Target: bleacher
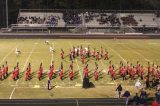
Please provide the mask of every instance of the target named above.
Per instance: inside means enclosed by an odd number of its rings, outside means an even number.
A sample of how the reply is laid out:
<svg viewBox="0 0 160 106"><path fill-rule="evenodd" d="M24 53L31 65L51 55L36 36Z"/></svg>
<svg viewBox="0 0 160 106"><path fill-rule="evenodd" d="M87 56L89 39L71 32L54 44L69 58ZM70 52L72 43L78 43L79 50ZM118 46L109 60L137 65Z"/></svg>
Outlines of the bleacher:
<svg viewBox="0 0 160 106"><path fill-rule="evenodd" d="M46 30L49 29L66 28L73 29L80 26L86 27L90 29L94 28L111 29L113 28L114 29L116 28L121 29L121 27L126 27L132 28L136 30L141 31L143 27L153 30L157 30L159 26L160 20L160 18L156 16L157 15L153 12L143 12L145 13L135 11L127 12L123 12L103 11L90 11L86 10L80 11L69 11L65 10L55 11L54 10L47 12L49 11L37 11L39 12L33 11L27 11L21 10L17 19L17 24L13 24L11 28L14 30L18 30L23 29L24 31L26 27L26 29L31 29L33 30L38 28L42 29L45 28Z"/></svg>

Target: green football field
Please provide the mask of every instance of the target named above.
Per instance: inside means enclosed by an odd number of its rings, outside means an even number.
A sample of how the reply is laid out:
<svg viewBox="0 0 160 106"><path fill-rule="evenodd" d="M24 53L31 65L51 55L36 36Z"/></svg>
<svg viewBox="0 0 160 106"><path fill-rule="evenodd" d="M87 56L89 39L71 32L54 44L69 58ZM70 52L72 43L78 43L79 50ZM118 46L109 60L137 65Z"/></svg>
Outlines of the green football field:
<svg viewBox="0 0 160 106"><path fill-rule="evenodd" d="M9 72L11 73L13 69L17 62L19 62L20 68L20 79L16 81L12 81L12 74L10 74L8 78L0 82L0 98L5 99L40 98L98 98L115 97L116 93L115 90L118 83L122 83L124 91L126 88L130 90L132 95L134 95L134 85L137 80L131 81L133 80L128 79L124 81L118 76L118 80L112 81L110 77L107 73L109 65L109 61L111 60L117 70L121 60L125 65L127 61L136 65L137 60L138 61L145 66L146 70L148 60L149 61L158 65L160 65L160 40L117 40L119 39L113 40L92 40L86 39L78 40L56 39L1 39L0 42L0 61L1 67L8 60ZM81 60L78 56L74 61L74 80L70 81L69 77L68 77L70 61L68 56L70 48L73 46L83 45L83 48L90 46L92 52L94 48L100 50L101 46L109 52L109 60L104 60L102 59L96 62L99 64L100 77L98 81L94 81L93 73L95 68L94 64L96 60L92 57L85 60L89 65L89 73L90 81L95 84L95 88L86 89L82 89L82 85L83 71L84 66L81 62ZM52 90L47 90L47 82L48 78L47 74L49 71L49 66L53 60L55 63L56 72L59 68L62 61L63 62L64 68L64 80L60 80L58 75L51 80L53 88ZM29 62L31 63L31 73L32 79L29 81L25 81L25 72ZM42 61L44 71L43 78L40 82L37 77L37 73L39 66ZM55 49L54 53L49 53L49 45L45 44L45 40L48 40ZM65 58L63 61L60 57L60 50L64 49L65 54ZM22 53L17 57L15 53L16 48L20 49ZM153 96L155 91L154 89L147 91Z"/></svg>

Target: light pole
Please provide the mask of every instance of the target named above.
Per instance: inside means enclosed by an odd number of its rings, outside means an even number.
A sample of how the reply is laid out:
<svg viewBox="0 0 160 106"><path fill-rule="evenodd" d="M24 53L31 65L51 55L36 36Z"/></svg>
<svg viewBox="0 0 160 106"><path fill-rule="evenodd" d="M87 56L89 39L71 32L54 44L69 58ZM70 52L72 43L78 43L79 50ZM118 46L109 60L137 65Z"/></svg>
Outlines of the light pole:
<svg viewBox="0 0 160 106"><path fill-rule="evenodd" d="M8 29L8 0L6 0L6 25Z"/></svg>

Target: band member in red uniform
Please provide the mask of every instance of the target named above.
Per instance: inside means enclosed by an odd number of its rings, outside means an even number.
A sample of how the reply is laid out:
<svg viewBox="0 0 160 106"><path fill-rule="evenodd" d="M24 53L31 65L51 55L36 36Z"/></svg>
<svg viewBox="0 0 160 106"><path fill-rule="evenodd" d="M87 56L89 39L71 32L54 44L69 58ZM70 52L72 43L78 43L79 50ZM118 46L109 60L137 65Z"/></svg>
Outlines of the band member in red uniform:
<svg viewBox="0 0 160 106"><path fill-rule="evenodd" d="M131 80L134 80L134 76L136 71L135 72L135 67L134 66L130 68L130 76Z"/></svg>
<svg viewBox="0 0 160 106"><path fill-rule="evenodd" d="M70 69L69 76L70 80L73 80L74 72L73 61L72 62L70 65Z"/></svg>
<svg viewBox="0 0 160 106"><path fill-rule="evenodd" d="M15 80L16 80L15 72L16 68L15 66L14 69L12 72L12 79Z"/></svg>
<svg viewBox="0 0 160 106"><path fill-rule="evenodd" d="M99 75L98 70L98 65L95 61L95 67L94 76L95 80L98 80Z"/></svg>
<svg viewBox="0 0 160 106"><path fill-rule="evenodd" d="M9 76L8 75L8 65L6 60L5 69L5 77Z"/></svg>
<svg viewBox="0 0 160 106"><path fill-rule="evenodd" d="M40 81L43 73L43 69L42 64L41 62L37 75L37 76Z"/></svg>
<svg viewBox="0 0 160 106"><path fill-rule="evenodd" d="M85 60L85 56L83 54L81 57L82 64L84 64Z"/></svg>
<svg viewBox="0 0 160 106"><path fill-rule="evenodd" d="M69 73L69 76L70 80L73 80L73 71L72 69Z"/></svg>
<svg viewBox="0 0 160 106"><path fill-rule="evenodd" d="M100 61L98 60L100 60L100 56L98 55L100 55L98 51L97 50L96 56L96 60Z"/></svg>
<svg viewBox="0 0 160 106"><path fill-rule="evenodd" d="M6 78L5 75L5 68L3 64L1 69L2 73L2 78L5 79Z"/></svg>
<svg viewBox="0 0 160 106"><path fill-rule="evenodd" d="M129 66L129 61L127 61L127 67L126 72L127 76L129 74L130 64Z"/></svg>
<svg viewBox="0 0 160 106"><path fill-rule="evenodd" d="M112 64L110 60L109 64L111 64L109 66L108 75L111 73L112 69Z"/></svg>
<svg viewBox="0 0 160 106"><path fill-rule="evenodd" d="M50 79L51 81L54 71L54 62L52 61L50 66L50 70L48 74L49 81Z"/></svg>
<svg viewBox="0 0 160 106"><path fill-rule="evenodd" d="M61 62L60 75L60 79L63 80L63 63Z"/></svg>
<svg viewBox="0 0 160 106"><path fill-rule="evenodd" d="M16 67L14 67L14 70L12 72L12 78L14 81L18 79L19 77L19 68L18 63Z"/></svg>
<svg viewBox="0 0 160 106"><path fill-rule="evenodd" d="M31 64L29 62L28 69L29 73L31 70ZM41 64L42 64L42 63L41 62Z"/></svg>
<svg viewBox="0 0 160 106"><path fill-rule="evenodd" d="M61 49L61 59L64 59L64 51L65 50Z"/></svg>
<svg viewBox="0 0 160 106"><path fill-rule="evenodd" d="M97 81L99 77L99 74L97 69L94 73L95 82L96 81Z"/></svg>
<svg viewBox="0 0 160 106"><path fill-rule="evenodd" d="M31 64L29 62L29 64L26 71L26 75L25 79L26 81L31 79L30 73L31 71Z"/></svg>
<svg viewBox="0 0 160 106"><path fill-rule="evenodd" d="M155 72L154 63L152 66L152 77L155 77Z"/></svg>
<svg viewBox="0 0 160 106"><path fill-rule="evenodd" d="M31 79L30 72L29 66L26 71L26 75L25 79L26 81Z"/></svg>
<svg viewBox="0 0 160 106"><path fill-rule="evenodd" d="M122 61L120 61L119 70L118 74L121 75L121 72L123 68L123 64Z"/></svg>
<svg viewBox="0 0 160 106"><path fill-rule="evenodd" d="M88 68L88 64L87 64L84 69L84 76L88 78L90 76L88 75L89 71Z"/></svg>
<svg viewBox="0 0 160 106"><path fill-rule="evenodd" d="M126 80L126 66L124 66L121 71L121 73L123 80Z"/></svg>
<svg viewBox="0 0 160 106"><path fill-rule="evenodd" d="M109 59L108 54L108 53L105 49L104 60L108 60Z"/></svg>
<svg viewBox="0 0 160 106"><path fill-rule="evenodd" d="M111 73L111 76L112 80L116 80L116 73L114 69L114 65L113 67L112 65L113 69Z"/></svg>

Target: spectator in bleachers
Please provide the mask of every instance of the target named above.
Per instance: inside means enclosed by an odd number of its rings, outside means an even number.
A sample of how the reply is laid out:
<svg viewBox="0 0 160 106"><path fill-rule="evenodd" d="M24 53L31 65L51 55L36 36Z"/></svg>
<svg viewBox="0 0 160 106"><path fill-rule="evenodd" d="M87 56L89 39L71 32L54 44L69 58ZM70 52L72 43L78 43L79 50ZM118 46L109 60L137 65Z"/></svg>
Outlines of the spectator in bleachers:
<svg viewBox="0 0 160 106"><path fill-rule="evenodd" d="M100 18L96 20L100 23L98 24L106 24L110 26L120 26L121 24L119 19L116 15L116 14L107 15L106 13L102 13L101 15L100 13Z"/></svg>
<svg viewBox="0 0 160 106"><path fill-rule="evenodd" d="M123 20L123 25L132 26L137 26L138 24L139 23L135 20L134 15L127 15L129 16L121 17L122 22ZM141 19L141 21L142 21L142 20Z"/></svg>
<svg viewBox="0 0 160 106"><path fill-rule="evenodd" d="M45 17L30 16L23 16L25 17L21 16L17 19L19 25L20 24L48 24L52 26L54 26L58 25L58 20L61 18L58 16L51 15L45 18Z"/></svg>
<svg viewBox="0 0 160 106"><path fill-rule="evenodd" d="M82 20L81 17L82 17L79 13L72 11L68 12L64 12L63 15L63 19L67 26L68 25L77 25L82 24Z"/></svg>

